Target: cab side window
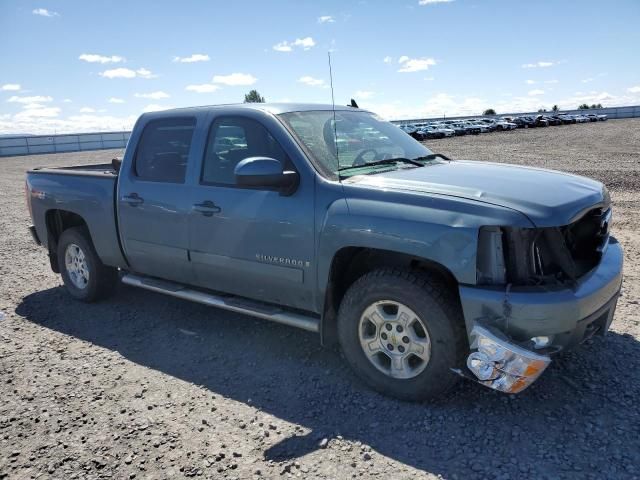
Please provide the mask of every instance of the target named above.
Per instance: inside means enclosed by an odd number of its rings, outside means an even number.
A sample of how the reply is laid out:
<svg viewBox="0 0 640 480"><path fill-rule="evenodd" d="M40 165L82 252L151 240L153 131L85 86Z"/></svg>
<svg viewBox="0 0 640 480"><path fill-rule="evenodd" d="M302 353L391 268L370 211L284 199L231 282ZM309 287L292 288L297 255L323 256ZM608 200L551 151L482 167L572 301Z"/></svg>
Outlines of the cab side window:
<svg viewBox="0 0 640 480"><path fill-rule="evenodd" d="M134 173L140 180L171 183L184 183L188 158L196 122L196 118L190 117L171 118L152 120L145 126L139 141L134 161Z"/></svg>
<svg viewBox="0 0 640 480"><path fill-rule="evenodd" d="M217 185L236 185L234 171L237 164L246 158L259 156L273 158L280 161L285 168L289 165L287 155L279 144L263 125L252 119L240 117L222 117L214 120L209 132L201 176L201 183Z"/></svg>

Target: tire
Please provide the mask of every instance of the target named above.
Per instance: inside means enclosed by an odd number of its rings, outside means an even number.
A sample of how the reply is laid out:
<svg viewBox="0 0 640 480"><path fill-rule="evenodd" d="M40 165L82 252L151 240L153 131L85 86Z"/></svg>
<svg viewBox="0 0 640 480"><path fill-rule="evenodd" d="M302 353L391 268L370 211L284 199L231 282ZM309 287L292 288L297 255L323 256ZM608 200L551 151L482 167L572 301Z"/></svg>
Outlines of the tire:
<svg viewBox="0 0 640 480"><path fill-rule="evenodd" d="M402 400L413 401L427 400L443 395L458 381L459 376L451 370L463 364L468 347L465 328L459 301L450 293L446 286L431 275L396 269L380 269L364 275L349 288L340 306L338 316L338 338L344 355L355 373L370 387L379 392ZM429 354L413 355L413 351L425 345L429 346ZM366 353L364 345L374 345L372 350L378 350L376 354ZM408 313L409 321L402 322L402 312ZM402 365L402 371L396 368L392 374L392 365ZM398 310L394 314L394 304L399 304ZM374 325L374 317L378 317L378 325ZM395 316L399 321L390 320Z"/></svg>
<svg viewBox="0 0 640 480"><path fill-rule="evenodd" d="M74 227L63 231L59 239L57 250L57 256L62 278L68 293L75 299L86 302L92 302L106 298L114 292L118 279L117 269L104 265L98 256L86 228Z"/></svg>

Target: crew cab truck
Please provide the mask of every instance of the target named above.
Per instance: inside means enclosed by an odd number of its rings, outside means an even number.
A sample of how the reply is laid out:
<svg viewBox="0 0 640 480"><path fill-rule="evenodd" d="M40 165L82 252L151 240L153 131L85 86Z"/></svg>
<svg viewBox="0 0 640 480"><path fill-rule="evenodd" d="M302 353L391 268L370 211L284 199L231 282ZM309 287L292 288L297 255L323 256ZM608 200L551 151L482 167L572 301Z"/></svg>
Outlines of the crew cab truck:
<svg viewBox="0 0 640 480"><path fill-rule="evenodd" d="M295 104L248 104L177 109L143 114L136 123L122 160L111 164L29 170L25 180L34 240L47 249L53 271L60 273L70 296L89 303L109 295L117 282L318 332L324 344L338 343L352 368L366 384L384 393L413 401L441 395L463 375L498 391L514 393L525 389L546 369L555 353L609 330L622 282L622 247L609 233L611 210L609 194L600 182L559 172L501 164L454 160L434 153L395 126L358 108Z"/></svg>

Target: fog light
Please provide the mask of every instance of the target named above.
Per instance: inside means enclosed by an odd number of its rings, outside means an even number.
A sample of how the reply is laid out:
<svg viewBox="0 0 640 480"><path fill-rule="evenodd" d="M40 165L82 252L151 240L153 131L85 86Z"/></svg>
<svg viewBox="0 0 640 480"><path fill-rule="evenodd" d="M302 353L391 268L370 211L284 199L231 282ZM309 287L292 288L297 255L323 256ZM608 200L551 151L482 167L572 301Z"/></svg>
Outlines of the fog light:
<svg viewBox="0 0 640 480"><path fill-rule="evenodd" d="M550 358L528 350L517 345L512 344L500 338L483 327L475 326L471 332L472 342L471 348L477 350L470 354L467 360L467 367L478 379L480 383L489 387L503 392L514 393L522 391L537 379L550 363Z"/></svg>
<svg viewBox="0 0 640 480"><path fill-rule="evenodd" d="M536 349L540 349L548 347L551 344L552 338L548 336L535 336L537 337L532 337L531 340L534 344L534 348Z"/></svg>

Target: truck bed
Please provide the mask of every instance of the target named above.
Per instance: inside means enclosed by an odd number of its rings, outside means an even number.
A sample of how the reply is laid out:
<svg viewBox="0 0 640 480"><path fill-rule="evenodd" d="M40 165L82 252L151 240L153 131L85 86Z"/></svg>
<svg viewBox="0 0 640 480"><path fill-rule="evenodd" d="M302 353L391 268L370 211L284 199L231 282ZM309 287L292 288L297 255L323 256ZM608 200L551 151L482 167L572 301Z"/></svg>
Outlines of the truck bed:
<svg viewBox="0 0 640 480"><path fill-rule="evenodd" d="M91 164L66 167L39 167L28 171L26 179L27 183L27 197L30 204L33 221L38 237L44 245L48 245L49 226L53 223L52 216L59 215L67 216L76 215L84 221L90 232L94 246L101 260L107 265L117 267L125 267L126 263L120 247L116 211L116 193L118 172L110 162L109 164Z"/></svg>
<svg viewBox="0 0 640 480"><path fill-rule="evenodd" d="M53 167L45 166L33 168L29 173L42 173L68 175L87 176L100 176L109 175L114 177L118 175L118 171L114 167L112 163L94 164L78 165L63 167Z"/></svg>

